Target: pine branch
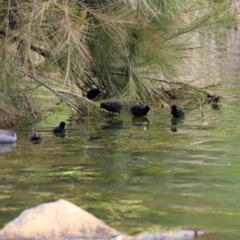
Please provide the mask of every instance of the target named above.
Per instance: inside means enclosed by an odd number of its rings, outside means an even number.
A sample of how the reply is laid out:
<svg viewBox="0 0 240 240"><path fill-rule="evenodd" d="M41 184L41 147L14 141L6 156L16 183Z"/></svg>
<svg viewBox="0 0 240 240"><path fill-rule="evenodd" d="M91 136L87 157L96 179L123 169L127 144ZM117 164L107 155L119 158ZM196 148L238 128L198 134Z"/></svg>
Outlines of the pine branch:
<svg viewBox="0 0 240 240"><path fill-rule="evenodd" d="M35 81L39 83L46 88L52 92L59 98L65 102L79 113L83 114L84 112L76 105L64 97L59 94L61 92L59 91L54 89L43 83L39 80L30 74L28 72L27 76L31 78Z"/></svg>

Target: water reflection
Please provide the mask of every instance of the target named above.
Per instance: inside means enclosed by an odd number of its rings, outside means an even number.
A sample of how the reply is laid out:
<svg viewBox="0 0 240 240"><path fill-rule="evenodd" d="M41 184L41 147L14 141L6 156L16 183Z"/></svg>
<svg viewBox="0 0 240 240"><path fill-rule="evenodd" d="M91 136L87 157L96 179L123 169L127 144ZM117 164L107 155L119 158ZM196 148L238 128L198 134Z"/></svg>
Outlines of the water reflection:
<svg viewBox="0 0 240 240"><path fill-rule="evenodd" d="M216 110L221 110L222 106L222 104L220 103L214 103L210 104L211 109Z"/></svg>
<svg viewBox="0 0 240 240"><path fill-rule="evenodd" d="M183 122L184 118L180 118L172 117L171 121L172 125L178 125L179 123L183 123L184 121Z"/></svg>
<svg viewBox="0 0 240 240"><path fill-rule="evenodd" d="M176 127L172 127L169 129L173 132L177 132L177 128Z"/></svg>
<svg viewBox="0 0 240 240"><path fill-rule="evenodd" d="M143 116L145 117L133 117L131 123L132 121L132 126L135 126L133 127L139 129L143 128L144 130L148 130L150 126L149 122L150 124L150 122L148 118L149 117Z"/></svg>
<svg viewBox="0 0 240 240"><path fill-rule="evenodd" d="M38 145L36 146L40 145L40 144L42 140L43 139L39 140L33 141L30 142L34 145Z"/></svg>
<svg viewBox="0 0 240 240"><path fill-rule="evenodd" d="M117 119L112 119L107 121L102 125L102 129L121 129L123 126L123 120Z"/></svg>
<svg viewBox="0 0 240 240"><path fill-rule="evenodd" d="M87 139L90 140L95 140L102 139L102 137L100 136L91 136Z"/></svg>
<svg viewBox="0 0 240 240"><path fill-rule="evenodd" d="M60 138L65 138L66 135L64 131L63 133L53 133L55 137Z"/></svg>
<svg viewBox="0 0 240 240"><path fill-rule="evenodd" d="M143 116L145 117L133 117L132 119L132 123L133 125L137 125L148 124L150 122L148 118L149 117Z"/></svg>
<svg viewBox="0 0 240 240"><path fill-rule="evenodd" d="M17 145L17 143L7 143L9 144L5 143L7 144L0 144L0 153L5 153L13 151L15 149Z"/></svg>

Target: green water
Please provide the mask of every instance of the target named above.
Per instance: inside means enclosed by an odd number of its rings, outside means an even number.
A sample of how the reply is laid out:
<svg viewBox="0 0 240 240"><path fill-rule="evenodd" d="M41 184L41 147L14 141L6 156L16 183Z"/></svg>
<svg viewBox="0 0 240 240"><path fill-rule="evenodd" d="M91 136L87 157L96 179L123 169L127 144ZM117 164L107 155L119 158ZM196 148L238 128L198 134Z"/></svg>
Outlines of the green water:
<svg viewBox="0 0 240 240"><path fill-rule="evenodd" d="M197 109L185 108L186 118L180 123L176 125L178 132L171 132L171 116L168 108L154 110L149 116L150 123L141 125L132 124L131 116L125 112L122 117L122 121L115 120L114 124L109 123L110 118L102 119L83 119L82 123L71 124L63 116L63 120L68 122L66 138L58 138L52 135L52 126L58 125L58 119L29 126L19 130L17 146L12 152L1 154L0 184L0 204L1 226L16 217L22 210L47 202L62 198L70 201L92 213L114 227L129 234L134 234L146 231L177 229L202 229L220 237L217 239L240 239L238 230L240 218L239 201L240 197L239 184L240 180L239 143L240 134L239 125L240 110L235 108L239 99L234 98L224 101L221 111L211 110L207 104L203 109L206 118L203 119ZM42 144L36 145L29 142L29 138L34 129L42 133L43 139ZM102 138L89 140L89 136Z"/></svg>
<svg viewBox="0 0 240 240"><path fill-rule="evenodd" d="M122 121L109 122L110 118L86 118L77 123L68 122L70 112L64 111L61 118L53 116L39 123L18 129L18 141L12 152L0 153L0 227L18 216L24 209L33 207L41 203L52 201L62 198L70 201L92 213L120 231L130 234L135 234L143 232L153 232L177 229L199 229L209 232L200 239L219 239L238 240L240 236L239 230L240 214L240 160L239 156L240 122L240 110L239 77L237 49L235 53L231 52L224 59L218 58L219 65L211 65L209 72L205 69L200 68L201 75L206 81L217 80L221 84L209 90L220 93L223 97L221 110L213 110L207 105L203 105L204 119L196 106L185 101L176 103L185 106L186 118L175 126L178 132L171 132L171 116L169 108L159 109L154 109L147 119L151 121L147 124L133 124L130 113L125 112L122 116ZM68 125L65 138L59 138L52 135L52 128L58 125L60 121L66 121ZM29 138L34 131L38 131L42 134L43 140L38 146L29 142ZM208 79L212 74L215 78ZM90 137L100 138L89 140ZM0 145L0 151L5 150Z"/></svg>

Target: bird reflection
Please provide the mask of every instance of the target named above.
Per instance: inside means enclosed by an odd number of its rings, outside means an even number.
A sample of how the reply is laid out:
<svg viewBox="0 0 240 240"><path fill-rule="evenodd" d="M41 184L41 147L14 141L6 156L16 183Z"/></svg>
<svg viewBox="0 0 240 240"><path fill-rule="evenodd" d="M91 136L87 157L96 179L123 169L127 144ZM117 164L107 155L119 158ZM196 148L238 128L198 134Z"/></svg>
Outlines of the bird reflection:
<svg viewBox="0 0 240 240"><path fill-rule="evenodd" d="M32 141L32 144L38 146L40 145L41 141Z"/></svg>
<svg viewBox="0 0 240 240"><path fill-rule="evenodd" d="M65 132L61 133L54 133L54 136L57 137L61 138L65 138Z"/></svg>
<svg viewBox="0 0 240 240"><path fill-rule="evenodd" d="M183 123L183 119L185 118L179 118L173 117L171 120L172 125L176 125L180 123Z"/></svg>
<svg viewBox="0 0 240 240"><path fill-rule="evenodd" d="M148 118L149 117L133 117L132 120L132 124L135 125L139 125L146 124L150 122Z"/></svg>
<svg viewBox="0 0 240 240"><path fill-rule="evenodd" d="M149 122L150 122L148 118L145 116L143 117L133 117L132 120L132 125L136 127L140 127L144 126L144 130L147 130L149 127Z"/></svg>
<svg viewBox="0 0 240 240"><path fill-rule="evenodd" d="M106 121L104 125L103 124L102 129L121 129L123 126L123 120L112 119L107 121Z"/></svg>
<svg viewBox="0 0 240 240"><path fill-rule="evenodd" d="M100 136L91 136L87 139L90 140L95 140L102 139L102 137Z"/></svg>
<svg viewBox="0 0 240 240"><path fill-rule="evenodd" d="M221 110L221 105L222 107L221 103L214 103L210 104L211 109L216 110Z"/></svg>
<svg viewBox="0 0 240 240"><path fill-rule="evenodd" d="M177 132L177 128L176 127L172 127L169 129L173 132Z"/></svg>

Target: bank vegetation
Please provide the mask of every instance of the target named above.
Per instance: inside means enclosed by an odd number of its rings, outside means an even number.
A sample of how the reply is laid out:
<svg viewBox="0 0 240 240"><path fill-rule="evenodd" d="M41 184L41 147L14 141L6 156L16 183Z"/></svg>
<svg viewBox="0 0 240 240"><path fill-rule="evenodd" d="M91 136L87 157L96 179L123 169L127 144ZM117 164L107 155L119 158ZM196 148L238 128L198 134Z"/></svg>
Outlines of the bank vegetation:
<svg viewBox="0 0 240 240"><path fill-rule="evenodd" d="M128 105L135 103L146 103L160 106L172 98L189 98L204 99L210 96L204 91L179 81L178 77L185 66L187 53L195 48L190 36L210 28L225 27L235 23L236 12L232 10L232 0L221 1L151 0L136 1L132 0L60 0L30 0L7 0L0 3L0 56L1 60L0 69L0 101L1 115L0 126L12 125L24 118L35 121L41 117L43 112L54 110L54 104L50 104L53 97L67 103L73 110L82 115L89 114L96 114L99 110L99 102L89 100L85 97L87 91L93 87L99 86L105 89L105 94L101 97L100 101L112 99L121 101Z"/></svg>

